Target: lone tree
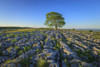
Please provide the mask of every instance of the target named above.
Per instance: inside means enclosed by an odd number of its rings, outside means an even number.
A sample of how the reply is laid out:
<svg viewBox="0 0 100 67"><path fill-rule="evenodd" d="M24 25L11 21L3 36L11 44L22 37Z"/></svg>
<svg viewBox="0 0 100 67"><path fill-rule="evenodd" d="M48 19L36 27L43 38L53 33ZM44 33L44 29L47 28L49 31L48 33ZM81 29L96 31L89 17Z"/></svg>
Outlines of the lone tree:
<svg viewBox="0 0 100 67"><path fill-rule="evenodd" d="M60 13L54 12L49 12L51 13L47 13L46 16L46 22L44 24L50 27L55 27L55 30L59 29L57 28L59 27L63 27L65 24L64 19Z"/></svg>

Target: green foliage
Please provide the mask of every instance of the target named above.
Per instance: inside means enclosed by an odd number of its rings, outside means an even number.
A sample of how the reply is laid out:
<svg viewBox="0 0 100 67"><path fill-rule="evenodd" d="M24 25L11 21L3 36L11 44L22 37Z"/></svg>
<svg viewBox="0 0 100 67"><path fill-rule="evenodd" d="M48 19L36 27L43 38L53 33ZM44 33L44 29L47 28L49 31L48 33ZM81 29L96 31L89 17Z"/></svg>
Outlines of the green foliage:
<svg viewBox="0 0 100 67"><path fill-rule="evenodd" d="M15 49L17 49L17 50L21 47L16 46L15 45Z"/></svg>
<svg viewBox="0 0 100 67"><path fill-rule="evenodd" d="M46 16L46 22L44 24L50 27L55 27L56 30L57 28L58 27L63 27L65 24L64 19L60 13L54 12L49 12L51 13L47 13Z"/></svg>
<svg viewBox="0 0 100 67"><path fill-rule="evenodd" d="M15 49L18 51L15 51L19 54L17 55L20 55L19 51L21 50L21 47L15 46Z"/></svg>
<svg viewBox="0 0 100 67"><path fill-rule="evenodd" d="M79 67L82 67L80 64Z"/></svg>
<svg viewBox="0 0 100 67"><path fill-rule="evenodd" d="M2 36L1 32L0 35L1 36Z"/></svg>
<svg viewBox="0 0 100 67"><path fill-rule="evenodd" d="M12 46L6 49L9 53L13 47Z"/></svg>
<svg viewBox="0 0 100 67"><path fill-rule="evenodd" d="M89 60L84 59L84 61L91 62L92 62L96 59L91 55L91 51L85 50L86 51L82 51L78 49L77 51L76 51L79 57L83 57L86 56Z"/></svg>
<svg viewBox="0 0 100 67"><path fill-rule="evenodd" d="M43 49L43 44L41 44L41 48Z"/></svg>
<svg viewBox="0 0 100 67"><path fill-rule="evenodd" d="M22 48L25 50L22 50L18 47L14 48L18 50L18 55L19 55L31 49L31 46L27 46Z"/></svg>
<svg viewBox="0 0 100 67"><path fill-rule="evenodd" d="M70 67L71 64L70 63L66 63L68 67Z"/></svg>
<svg viewBox="0 0 100 67"><path fill-rule="evenodd" d="M37 67L48 67L48 62L44 59L40 59L39 61L38 59Z"/></svg>
<svg viewBox="0 0 100 67"><path fill-rule="evenodd" d="M58 41L56 46L60 49L60 43Z"/></svg>
<svg viewBox="0 0 100 67"><path fill-rule="evenodd" d="M75 31L75 28L73 28L72 31Z"/></svg>
<svg viewBox="0 0 100 67"><path fill-rule="evenodd" d="M67 59L64 59L65 63L66 61L67 67L70 67L71 64L67 62Z"/></svg>
<svg viewBox="0 0 100 67"><path fill-rule="evenodd" d="M67 62L67 59L64 59L65 62Z"/></svg>
<svg viewBox="0 0 100 67"><path fill-rule="evenodd" d="M57 42L57 40L55 40L56 46L54 46L55 51L56 50L59 50L60 48L60 44L61 43Z"/></svg>
<svg viewBox="0 0 100 67"><path fill-rule="evenodd" d="M98 54L100 58L100 51L98 51Z"/></svg>
<svg viewBox="0 0 100 67"><path fill-rule="evenodd" d="M94 32L93 38L98 39L100 39L100 32Z"/></svg>
<svg viewBox="0 0 100 67"><path fill-rule="evenodd" d="M79 45L82 47L84 47L84 45L82 44Z"/></svg>
<svg viewBox="0 0 100 67"><path fill-rule="evenodd" d="M35 51L39 52L41 50L38 49Z"/></svg>
<svg viewBox="0 0 100 67"><path fill-rule="evenodd" d="M24 52L29 50L30 48L31 50L31 46L22 47L25 49L23 50Z"/></svg>
<svg viewBox="0 0 100 67"><path fill-rule="evenodd" d="M59 49L55 46L54 49L57 50Z"/></svg>
<svg viewBox="0 0 100 67"><path fill-rule="evenodd" d="M29 67L30 61L30 60L33 58L29 56L28 58L22 59L21 59L20 63L22 67Z"/></svg>
<svg viewBox="0 0 100 67"><path fill-rule="evenodd" d="M19 35L14 35L14 37L17 37Z"/></svg>
<svg viewBox="0 0 100 67"><path fill-rule="evenodd" d="M16 42L17 40L18 39L15 39L11 40L11 42Z"/></svg>
<svg viewBox="0 0 100 67"><path fill-rule="evenodd" d="M7 34L7 38L8 37L11 35Z"/></svg>
<svg viewBox="0 0 100 67"><path fill-rule="evenodd" d="M24 36L27 36L27 33L24 33Z"/></svg>
<svg viewBox="0 0 100 67"><path fill-rule="evenodd" d="M94 32L91 30L89 30L89 32Z"/></svg>
<svg viewBox="0 0 100 67"><path fill-rule="evenodd" d="M13 62L17 59L9 59L7 60L3 63L7 63L5 64Z"/></svg>
<svg viewBox="0 0 100 67"><path fill-rule="evenodd" d="M23 50L20 50L18 54L19 55L23 53Z"/></svg>
<svg viewBox="0 0 100 67"><path fill-rule="evenodd" d="M9 63L13 60L8 60L4 63Z"/></svg>
<svg viewBox="0 0 100 67"><path fill-rule="evenodd" d="M36 37L39 38L39 36Z"/></svg>

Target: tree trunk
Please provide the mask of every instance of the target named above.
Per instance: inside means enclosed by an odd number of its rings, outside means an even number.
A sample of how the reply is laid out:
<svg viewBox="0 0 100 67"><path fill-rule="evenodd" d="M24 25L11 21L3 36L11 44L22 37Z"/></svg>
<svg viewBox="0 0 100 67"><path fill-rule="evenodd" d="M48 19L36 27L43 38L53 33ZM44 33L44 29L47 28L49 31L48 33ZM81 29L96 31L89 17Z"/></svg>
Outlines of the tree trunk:
<svg viewBox="0 0 100 67"><path fill-rule="evenodd" d="M57 27L57 23L55 26L55 30L59 29Z"/></svg>

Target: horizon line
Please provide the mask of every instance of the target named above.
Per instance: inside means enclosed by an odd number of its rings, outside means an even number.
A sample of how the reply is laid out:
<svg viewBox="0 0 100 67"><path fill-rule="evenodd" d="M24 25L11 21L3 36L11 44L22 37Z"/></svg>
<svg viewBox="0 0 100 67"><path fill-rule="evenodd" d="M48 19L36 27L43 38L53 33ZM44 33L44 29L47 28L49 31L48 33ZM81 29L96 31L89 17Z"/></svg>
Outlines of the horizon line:
<svg viewBox="0 0 100 67"><path fill-rule="evenodd" d="M48 27L40 27L28 26L0 26L1 27L24 27L35 28L50 28ZM98 28L58 28L61 29L100 29Z"/></svg>

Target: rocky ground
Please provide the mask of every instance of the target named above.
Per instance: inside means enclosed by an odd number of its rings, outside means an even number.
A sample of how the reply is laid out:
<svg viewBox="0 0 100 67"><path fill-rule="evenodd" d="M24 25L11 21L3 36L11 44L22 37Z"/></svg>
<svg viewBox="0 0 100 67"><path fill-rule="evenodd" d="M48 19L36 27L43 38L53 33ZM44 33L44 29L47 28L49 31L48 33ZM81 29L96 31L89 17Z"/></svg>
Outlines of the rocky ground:
<svg viewBox="0 0 100 67"><path fill-rule="evenodd" d="M85 33L85 34L81 32L69 31L34 31L32 32L25 32L7 33L8 34L2 33L0 35L0 66L3 67L100 67L100 39L96 39L92 38L93 34L92 32L91 34Z"/></svg>

